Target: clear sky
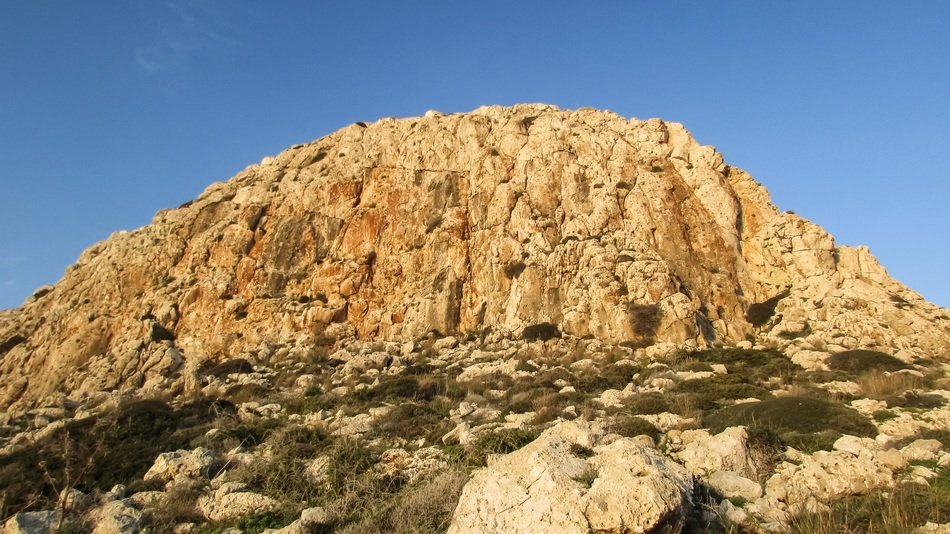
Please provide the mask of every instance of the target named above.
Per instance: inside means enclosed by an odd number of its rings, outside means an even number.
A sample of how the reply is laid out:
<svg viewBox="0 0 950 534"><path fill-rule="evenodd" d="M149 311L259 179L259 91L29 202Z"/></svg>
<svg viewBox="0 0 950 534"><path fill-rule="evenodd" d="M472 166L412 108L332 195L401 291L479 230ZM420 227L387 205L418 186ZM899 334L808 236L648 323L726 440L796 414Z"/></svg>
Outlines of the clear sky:
<svg viewBox="0 0 950 534"><path fill-rule="evenodd" d="M821 224L843 244L868 244L892 275L939 304L950 307L950 169L950 2L890 1L709 2L439 1L384 2L95 0L86 2L10 1L0 2L0 308L15 307L39 285L55 282L85 248L116 230L145 226L155 211L192 199L209 184L296 143L310 141L354 121L423 114L426 110L468 111L483 104L548 103L565 108L592 106L639 118L657 117L684 123L700 142L717 146L729 163L746 169L769 189L777 205Z"/></svg>

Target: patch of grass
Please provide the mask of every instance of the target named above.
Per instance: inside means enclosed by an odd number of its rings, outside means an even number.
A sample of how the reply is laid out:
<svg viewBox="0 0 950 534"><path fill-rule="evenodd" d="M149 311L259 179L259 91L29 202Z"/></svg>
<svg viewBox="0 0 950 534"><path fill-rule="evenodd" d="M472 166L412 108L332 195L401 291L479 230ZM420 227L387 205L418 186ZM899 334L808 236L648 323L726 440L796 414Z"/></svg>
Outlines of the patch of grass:
<svg viewBox="0 0 950 534"><path fill-rule="evenodd" d="M859 413L841 404L812 398L789 396L767 399L760 402L746 403L727 407L708 415L705 421L712 431L719 432L730 426L764 427L779 435L784 443L809 452L821 449L829 450L836 439L843 434L871 437L876 435L876 428L870 421Z"/></svg>
<svg viewBox="0 0 950 534"><path fill-rule="evenodd" d="M408 375L399 375L394 377L383 379L378 386L353 392L348 397L353 400L369 403L404 400L429 401L440 393L440 384L435 380L431 380L426 377Z"/></svg>
<svg viewBox="0 0 950 534"><path fill-rule="evenodd" d="M436 438L441 436L434 436L433 431L442 428L444 421L448 416L450 406L436 403L404 403L394 407L385 417L378 418L372 433L373 436L383 438L401 438L409 440L421 437Z"/></svg>
<svg viewBox="0 0 950 534"><path fill-rule="evenodd" d="M724 404L732 404L728 401L750 398L764 399L771 397L770 391L758 385L747 383L747 377L737 374L728 374L726 375L717 375L711 378L686 380L680 383L675 387L674 392L688 395L694 407L703 411L707 411L720 407Z"/></svg>
<svg viewBox="0 0 950 534"><path fill-rule="evenodd" d="M649 415L667 412L671 410L669 403L663 394L655 392L645 392L637 395L626 402L623 411L632 414Z"/></svg>
<svg viewBox="0 0 950 534"><path fill-rule="evenodd" d="M791 534L879 533L884 534L902 534L913 531L927 522L944 523L950 520L950 470L945 468L939 472L938 477L931 481L930 486L912 483L900 484L887 494L879 491L866 495L847 498L832 504L831 511L820 513L806 513L793 518L789 524Z"/></svg>
<svg viewBox="0 0 950 534"><path fill-rule="evenodd" d="M596 468L592 466L588 466L586 470L578 477L573 479L579 483L586 488L590 488L597 479L599 474Z"/></svg>
<svg viewBox="0 0 950 534"><path fill-rule="evenodd" d="M537 372L539 368L527 361L522 361L518 363L515 369L517 371L528 372L530 373Z"/></svg>
<svg viewBox="0 0 950 534"><path fill-rule="evenodd" d="M729 375L739 375L748 383L765 382L776 377L790 380L800 372L800 368L781 352L774 350L766 350L727 348L717 348L692 352L682 353L676 357L681 359L686 358L710 364L722 364L726 366Z"/></svg>
<svg viewBox="0 0 950 534"><path fill-rule="evenodd" d="M747 428L747 445L753 478L763 483L774 473L775 467L782 459L785 449L782 439L774 430L756 425Z"/></svg>
<svg viewBox="0 0 950 534"><path fill-rule="evenodd" d="M890 355L881 352L870 350L850 350L833 354L825 361L830 369L843 371L854 376L870 371L892 372L910 368L908 364Z"/></svg>
<svg viewBox="0 0 950 534"><path fill-rule="evenodd" d="M946 399L940 395L928 393L920 393L913 391L905 391L900 394L888 396L881 399L887 402L888 406L892 408L896 407L922 409L927 410L941 407L947 403Z"/></svg>
<svg viewBox="0 0 950 534"><path fill-rule="evenodd" d="M467 479L465 473L457 469L449 468L432 474L402 488L395 494L384 491L371 491L353 495L354 499L345 497L332 504L331 508L351 507L356 509L355 520L347 524L327 525L325 532L339 532L343 534L430 534L441 533L447 530L463 487Z"/></svg>
<svg viewBox="0 0 950 534"><path fill-rule="evenodd" d="M535 429L504 429L498 431L485 433L479 436L475 442L467 446L464 451L464 463L473 467L482 467L486 465L488 456L492 454L507 454L519 449L535 440L540 433Z"/></svg>
<svg viewBox="0 0 950 534"><path fill-rule="evenodd" d="M662 436L662 432L654 425L648 421L640 417L625 415L620 415L610 419L607 427L608 431L625 437L635 437L641 435L648 435L656 441Z"/></svg>

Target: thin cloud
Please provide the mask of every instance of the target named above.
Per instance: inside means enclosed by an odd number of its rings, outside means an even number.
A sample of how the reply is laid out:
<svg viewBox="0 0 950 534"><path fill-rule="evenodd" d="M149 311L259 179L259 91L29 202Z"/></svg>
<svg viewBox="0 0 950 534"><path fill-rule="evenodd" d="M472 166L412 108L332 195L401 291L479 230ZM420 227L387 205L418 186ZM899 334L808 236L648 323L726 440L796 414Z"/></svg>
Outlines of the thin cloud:
<svg viewBox="0 0 950 534"><path fill-rule="evenodd" d="M223 53L238 43L237 39L231 36L237 34L237 26L224 18L223 14L214 12L208 2L190 2L170 1L165 3L155 39L149 42L136 46L133 50L133 58L139 70L146 75L152 75L182 67L200 55Z"/></svg>
<svg viewBox="0 0 950 534"><path fill-rule="evenodd" d="M15 286L16 285L14 281L12 280L5 280L7 281L0 282L0 287L6 288L10 288Z"/></svg>
<svg viewBox="0 0 950 534"><path fill-rule="evenodd" d="M5 256L0 258L0 267L10 267L18 265L23 263L27 259L22 256Z"/></svg>

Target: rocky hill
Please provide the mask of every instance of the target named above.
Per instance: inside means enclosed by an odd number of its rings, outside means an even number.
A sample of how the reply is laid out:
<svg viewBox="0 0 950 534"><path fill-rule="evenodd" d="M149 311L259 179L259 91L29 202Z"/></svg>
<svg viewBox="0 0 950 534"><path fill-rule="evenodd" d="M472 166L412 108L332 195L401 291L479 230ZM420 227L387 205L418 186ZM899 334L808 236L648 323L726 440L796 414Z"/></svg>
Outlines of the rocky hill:
<svg viewBox="0 0 950 534"><path fill-rule="evenodd" d="M904 357L947 354L950 344L950 315L892 279L865 248L838 247L828 232L790 212L780 212L770 203L767 192L746 173L728 165L714 148L698 144L681 125L657 120L629 120L612 113L586 109L566 112L550 106L482 107L470 113L358 123L309 144L297 146L210 187L193 202L157 214L149 227L118 233L86 250L57 285L41 289L20 308L0 315L0 406L21 409L61 396L105 391L180 392L193 386L194 371L207 359L218 361L280 345L310 343L317 338L407 341L435 331L448 335L495 330L521 335L523 328L547 322L566 335L645 347L661 343L698 346L768 341L813 360L810 352L879 347Z"/></svg>
<svg viewBox="0 0 950 534"><path fill-rule="evenodd" d="M0 311L0 513L6 532L184 532L261 531L270 526L285 532L624 532L899 531L950 521L950 314L891 278L865 247L843 247L815 224L772 205L764 188L674 122L629 120L609 112L523 105L357 124L262 161L177 209L160 211L146 228L116 234L86 250L56 285L39 289L19 309ZM808 525L835 525L841 515L864 523L808 530Z"/></svg>

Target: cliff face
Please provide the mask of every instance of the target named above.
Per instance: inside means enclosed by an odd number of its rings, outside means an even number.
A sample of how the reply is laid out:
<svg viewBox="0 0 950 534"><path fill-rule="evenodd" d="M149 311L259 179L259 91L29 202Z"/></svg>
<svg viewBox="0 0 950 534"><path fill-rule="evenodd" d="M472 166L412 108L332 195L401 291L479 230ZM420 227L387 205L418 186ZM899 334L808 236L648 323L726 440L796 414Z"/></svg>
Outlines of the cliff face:
<svg viewBox="0 0 950 534"><path fill-rule="evenodd" d="M482 107L470 113L359 123L250 167L225 183L214 183L192 203L156 214L151 225L131 232L120 232L86 250L55 286L40 290L19 309L0 313L0 407L17 409L48 401L49 396L107 390L182 391L202 361L234 357L242 353L351 337L401 341L436 330L446 335L492 329L519 335L525 326L553 322L564 334L643 346L664 342L702 346L750 339L777 344L792 352L882 347L900 355L945 356L950 348L950 315L889 277L866 248L839 247L822 228L770 204L768 193L745 172L727 165L713 147L699 145L680 124L626 119L613 113L591 110L563 111L549 106Z"/></svg>

